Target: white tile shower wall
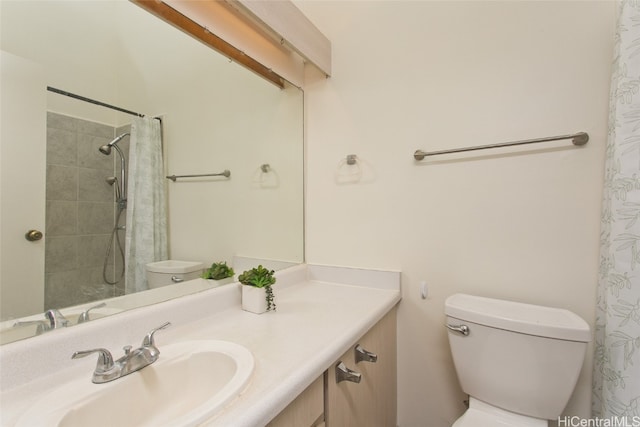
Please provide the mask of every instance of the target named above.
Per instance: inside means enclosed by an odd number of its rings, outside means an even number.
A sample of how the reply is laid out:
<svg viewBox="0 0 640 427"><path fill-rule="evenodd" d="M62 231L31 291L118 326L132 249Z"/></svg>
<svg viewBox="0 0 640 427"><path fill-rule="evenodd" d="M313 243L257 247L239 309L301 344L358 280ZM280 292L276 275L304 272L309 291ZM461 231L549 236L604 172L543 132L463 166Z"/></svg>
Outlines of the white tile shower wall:
<svg viewBox="0 0 640 427"><path fill-rule="evenodd" d="M309 67L305 89L307 156L306 246L307 263L402 270L403 296L398 315L398 424L403 427L448 427L462 412L464 395L458 386L443 325L443 301L450 293L463 292L569 308L593 324L598 258L600 204L608 110L608 95L615 20L615 2L521 2L301 1L296 4L332 42L334 73L328 80ZM592 141L578 150L566 142L445 157L416 163L411 155L416 149L435 150L578 132L588 131ZM567 413L589 415L591 358L589 353ZM340 164L347 154L357 154L359 162L351 170ZM422 279L430 285L430 297L422 301L419 290ZM354 175L341 181L340 173Z"/></svg>

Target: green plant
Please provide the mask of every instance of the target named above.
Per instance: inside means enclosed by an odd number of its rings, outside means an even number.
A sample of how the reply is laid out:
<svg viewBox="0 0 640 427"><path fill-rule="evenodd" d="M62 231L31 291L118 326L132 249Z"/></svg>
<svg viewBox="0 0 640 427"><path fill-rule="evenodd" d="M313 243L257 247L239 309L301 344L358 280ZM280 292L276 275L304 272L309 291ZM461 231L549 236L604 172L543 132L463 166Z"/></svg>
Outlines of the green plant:
<svg viewBox="0 0 640 427"><path fill-rule="evenodd" d="M237 277L241 284L265 289L266 300L267 304L267 311L276 310L275 298L271 284L272 285L276 283L276 279L274 276L274 271L266 269L261 264L260 266L245 271Z"/></svg>
<svg viewBox="0 0 640 427"><path fill-rule="evenodd" d="M204 270L202 278L207 279L221 280L226 278L231 277L235 274L233 269L231 267L227 266L226 262L214 262L210 268Z"/></svg>

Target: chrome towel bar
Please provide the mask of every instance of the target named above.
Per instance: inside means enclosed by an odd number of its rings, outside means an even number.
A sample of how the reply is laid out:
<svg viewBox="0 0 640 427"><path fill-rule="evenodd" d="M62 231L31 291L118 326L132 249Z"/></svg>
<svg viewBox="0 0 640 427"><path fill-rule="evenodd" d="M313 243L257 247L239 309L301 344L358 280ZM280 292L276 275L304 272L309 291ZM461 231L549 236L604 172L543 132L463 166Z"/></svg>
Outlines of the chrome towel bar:
<svg viewBox="0 0 640 427"><path fill-rule="evenodd" d="M224 170L223 172L219 173L207 174L185 175L176 175L166 176L166 178L171 180L175 183L177 179L184 178L208 177L219 176L223 176L229 178L231 174L229 170Z"/></svg>
<svg viewBox="0 0 640 427"><path fill-rule="evenodd" d="M517 141L479 146L455 149L427 152L420 150L416 150L414 154L414 158L419 161L424 159L425 157L430 156L453 153L472 151L495 148L528 144L552 141L571 139L574 145L579 146L586 144L589 139L589 135L585 132L580 132L573 134L548 137Z"/></svg>

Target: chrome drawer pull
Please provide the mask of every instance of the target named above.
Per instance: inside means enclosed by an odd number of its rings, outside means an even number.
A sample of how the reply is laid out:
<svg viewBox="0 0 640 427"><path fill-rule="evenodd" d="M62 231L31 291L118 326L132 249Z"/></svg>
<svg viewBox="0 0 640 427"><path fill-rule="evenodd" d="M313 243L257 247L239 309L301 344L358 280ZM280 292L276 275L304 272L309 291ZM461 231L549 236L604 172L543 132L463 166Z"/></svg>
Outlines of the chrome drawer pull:
<svg viewBox="0 0 640 427"><path fill-rule="evenodd" d="M362 361L370 362L375 363L377 362L377 354L370 352L366 350L359 344L355 347L355 360L356 364Z"/></svg>
<svg viewBox="0 0 640 427"><path fill-rule="evenodd" d="M335 366L336 379L336 383L339 383L343 381L348 381L358 383L360 383L361 379L361 374L355 371L350 369L341 361Z"/></svg>

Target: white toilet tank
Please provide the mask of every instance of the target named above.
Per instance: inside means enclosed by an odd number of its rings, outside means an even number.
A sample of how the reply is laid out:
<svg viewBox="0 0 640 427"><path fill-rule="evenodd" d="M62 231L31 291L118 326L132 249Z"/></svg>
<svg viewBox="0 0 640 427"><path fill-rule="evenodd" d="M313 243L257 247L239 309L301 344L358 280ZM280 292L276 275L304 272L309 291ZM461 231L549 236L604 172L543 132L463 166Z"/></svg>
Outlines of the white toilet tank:
<svg viewBox="0 0 640 427"><path fill-rule="evenodd" d="M447 326L457 328L465 325L468 329L468 335L450 329L448 334L452 354L459 381L464 392L481 401L505 410L532 417L551 420L561 415L573 391L583 363L587 344L591 338L589 326L582 318L567 310L460 294L449 296L445 303Z"/></svg>
<svg viewBox="0 0 640 427"><path fill-rule="evenodd" d="M152 289L198 278L200 277L204 268L204 264L200 262L172 260L165 260L146 264L146 273L149 289Z"/></svg>

